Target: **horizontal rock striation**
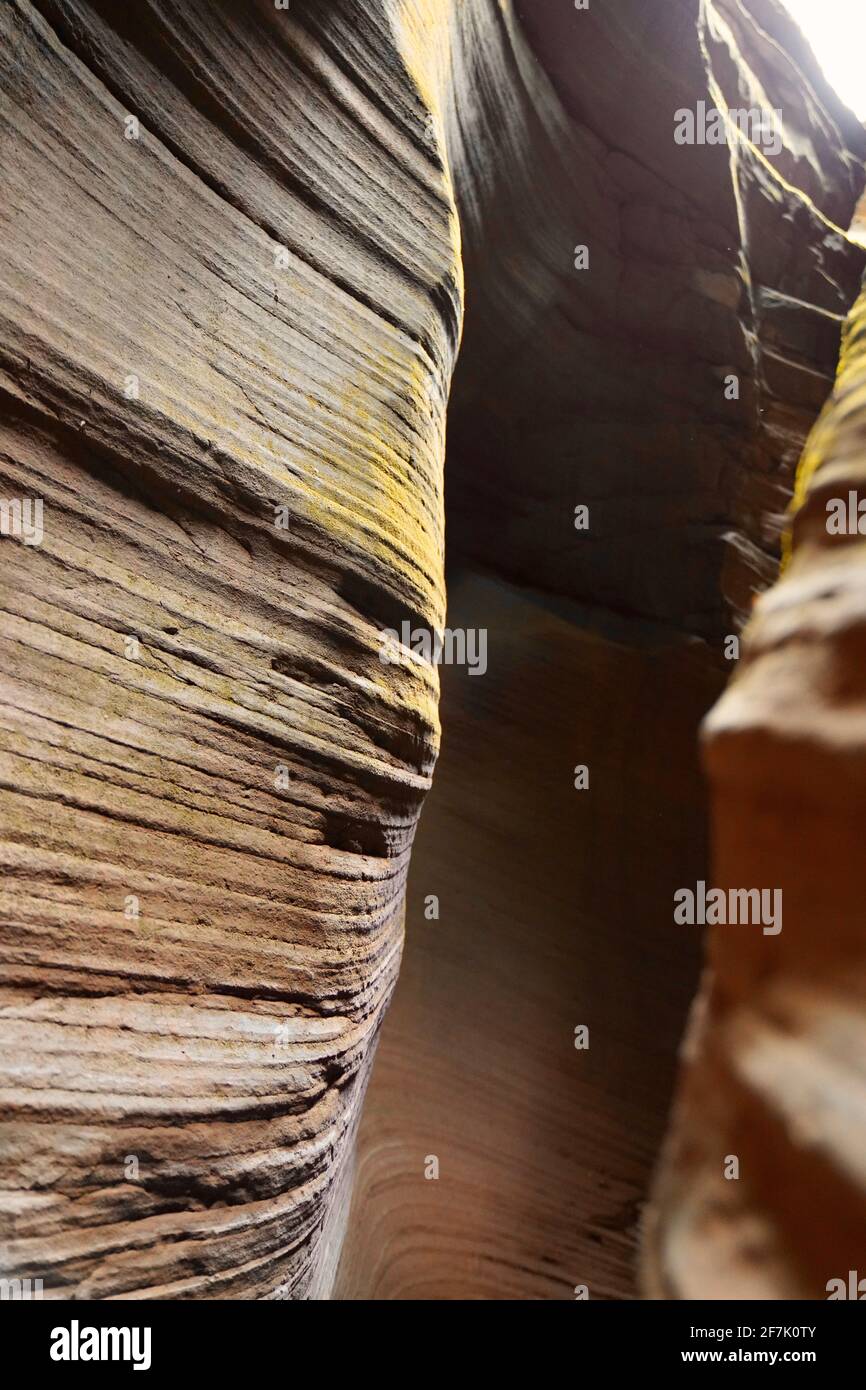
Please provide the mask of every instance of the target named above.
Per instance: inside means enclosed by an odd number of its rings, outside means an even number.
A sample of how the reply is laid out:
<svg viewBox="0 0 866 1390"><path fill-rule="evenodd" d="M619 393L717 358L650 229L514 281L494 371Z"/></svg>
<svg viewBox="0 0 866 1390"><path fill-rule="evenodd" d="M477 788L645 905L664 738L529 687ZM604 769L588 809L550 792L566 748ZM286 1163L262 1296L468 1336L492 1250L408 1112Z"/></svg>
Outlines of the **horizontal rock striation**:
<svg viewBox="0 0 866 1390"><path fill-rule="evenodd" d="M490 27L484 46L458 48L454 72L479 94L471 109L456 106L447 131L467 264L467 322L449 413L448 495L450 552L487 567L484 585L455 565L450 602L465 623L489 622L492 670L481 686L448 672L442 689L446 744L414 859L407 956L364 1117L353 1217L337 1288L341 1297L567 1297L585 1279L592 1298L630 1297L638 1221L667 1106L668 1064L690 992L701 931L673 924L673 891L709 874L703 847L703 796L686 751L726 672L713 661L712 640L738 625L777 570L781 522L806 434L832 383L843 316L864 260L843 234L863 182L864 132L828 88L799 33L779 6L646 5L590 6L590 11L525 4ZM674 111L701 103L726 107L773 106L782 110L780 151L771 159L744 140L725 150L674 144ZM566 1053L574 1020L588 1020L605 1064ZM584 755L591 764L591 793L574 793L563 771ZM571 520L576 501L589 502L591 530L576 537ZM465 4L459 11L470 33L482 30L484 6ZM422 1180L429 1151L441 1161L441 1183ZM574 243L587 243L590 269L573 271ZM428 921L425 894L441 892L441 920ZM723 395L730 370L740 375L740 402ZM550 597L495 583L510 574ZM696 1126L712 1099L701 1092Z"/></svg>
<svg viewBox="0 0 866 1390"><path fill-rule="evenodd" d="M379 630L406 617L430 625L443 621L441 481L445 402L460 327L458 240L448 184L391 19L380 5L271 5L22 3L0 8L3 213L0 493L44 500L42 543L4 536L0 598L0 808L3 862L0 1123L1 1270L43 1279L46 1297L284 1297L328 1291L338 1244L341 1182L376 1032L399 965L408 850L438 744L436 671L416 660L383 665Z"/></svg>
<svg viewBox="0 0 866 1390"><path fill-rule="evenodd" d="M650 1223L645 1274L650 1293L686 1297L825 1298L849 1286L849 1270L862 1272L866 1236L866 1175L863 1118L863 1070L866 1057L861 828L866 798L866 520L858 530L856 506L866 511L866 291L845 327L845 347L833 396L812 433L799 474L793 557L779 583L762 599L747 630L742 667L706 723L706 758L714 798L715 879L724 887L764 885L782 892L783 927L776 936L747 925L712 930L707 977L686 1046L687 1061ZM828 523L838 501L854 513L854 529L839 534ZM739 1157L739 1182L723 1180L724 1155Z"/></svg>
<svg viewBox="0 0 866 1390"><path fill-rule="evenodd" d="M0 689L0 1265L4 1274L42 1279L47 1298L316 1298L330 1294L351 1189L353 1140L377 1035L399 969L409 851L439 744L437 670L409 654L382 662L382 629L443 624L443 463L447 404L462 326L464 261L470 313L449 425L453 549L514 579L634 621L631 640L674 634L670 670L690 670L676 729L678 809L671 864L702 850L701 810L684 737L718 682L714 659L678 648L725 634L775 573L777 545L762 518L785 507L800 446L831 382L840 326L864 259L843 234L861 188L866 139L826 86L798 34L772 0L628 3L586 11L475 0L248 0L147 0L133 11L105 0L16 0L0 8L0 158L2 231ZM723 147L675 143L676 110L761 101L784 112L776 158L739 136ZM602 1223L633 1227L634 1203L620 1194ZM590 507L591 531L575 535L575 505ZM619 786L597 822L618 825ZM622 1251L610 1262L610 1294L622 1274ZM641 1112L642 1155L656 1120ZM634 673L631 655L598 663Z"/></svg>
<svg viewBox="0 0 866 1390"><path fill-rule="evenodd" d="M829 89L799 31L778 3L626 0L576 13L572 6L516 5L523 33L505 16L476 60L471 80L484 97L461 119L453 170L463 230L468 298L464 348L455 383L449 424L449 533L454 544L523 582L715 640L736 629L777 571L779 526L766 521L784 514L807 431L832 386L842 320L855 297L863 260L844 235L863 185L866 133ZM675 113L702 105L705 110L780 110L776 154L732 132L727 145L677 144ZM574 508L589 506L590 530L575 536ZM587 248L588 268L575 269L579 245ZM737 376L738 399L727 398L731 376Z"/></svg>

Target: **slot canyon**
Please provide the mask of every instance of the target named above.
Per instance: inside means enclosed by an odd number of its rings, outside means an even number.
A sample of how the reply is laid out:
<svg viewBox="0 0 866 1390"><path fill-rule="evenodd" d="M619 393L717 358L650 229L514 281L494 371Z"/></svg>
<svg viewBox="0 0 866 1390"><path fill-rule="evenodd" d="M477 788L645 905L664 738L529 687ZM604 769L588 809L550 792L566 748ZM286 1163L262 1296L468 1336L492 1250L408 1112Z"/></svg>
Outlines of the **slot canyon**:
<svg viewBox="0 0 866 1390"><path fill-rule="evenodd" d="M833 500L866 501L866 126L842 103L781 0L290 0L7 1L0 6L0 496L0 1277L38 1280L53 1300L819 1299L832 1278L866 1266L866 984L858 825L866 810L866 524L827 527ZM675 919L675 894L702 885L780 893L780 927ZM403 641L383 660L383 633L444 632L484 636L484 661L431 661ZM720 138L675 138L678 112L721 112ZM750 110L776 113L772 131L734 120Z"/></svg>

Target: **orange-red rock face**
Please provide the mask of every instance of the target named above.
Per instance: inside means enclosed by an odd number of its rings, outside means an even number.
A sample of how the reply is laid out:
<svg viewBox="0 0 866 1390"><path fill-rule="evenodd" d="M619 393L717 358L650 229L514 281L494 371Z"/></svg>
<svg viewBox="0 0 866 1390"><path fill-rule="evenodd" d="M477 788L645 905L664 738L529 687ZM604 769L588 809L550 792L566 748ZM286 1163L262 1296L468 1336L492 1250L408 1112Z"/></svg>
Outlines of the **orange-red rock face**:
<svg viewBox="0 0 866 1390"><path fill-rule="evenodd" d="M106 0L17 0L0 11L0 173L3 179L0 497L43 501L44 535L0 538L0 859L0 1221L3 1273L41 1277L50 1297L317 1298L331 1292L350 1197L352 1146L377 1035L399 969L409 851L439 745L438 671L413 655L382 663L382 629L443 624L443 468L446 410L468 291L468 319L449 423L452 551L568 604L547 627L527 593L490 608L491 663L502 631L493 704L474 696L461 736L470 752L498 718L528 759L554 758L567 786L578 733L600 747L593 805L579 812L582 933L572 934L563 884L535 912L514 917L495 1010L532 1019L533 997L573 1035L570 971L617 1041L617 1071L582 1079L581 1163L560 1165L574 1240L549 1248L561 1213L533 1201L517 1243L487 1244L493 1207L470 1230L519 1296L577 1284L606 1231L601 1296L628 1292L636 1212L663 1120L673 1042L693 976L694 944L678 952L660 917L671 883L704 861L701 795L689 752L692 729L720 683L719 642L776 570L763 516L784 510L800 445L830 383L840 325L863 261L841 232L858 196L865 145L774 4L660 4L568 15L483 0L294 0L287 12L267 2L149 0L132 14ZM759 88L786 113L777 164L743 141L712 149L674 143L676 108L750 98ZM506 1098L502 1145L469 1142L470 1188L519 1193L525 1152ZM657 1069L636 1103L628 1098L647 1056L639 1009L621 1008L610 978L657 996L658 938L669 943ZM502 1083L520 1073L527 1104L559 1085L547 1034L517 1058L507 1038L488 1066ZM486 869L464 886L462 931L473 931L493 858L507 871L520 843L517 809L476 841ZM549 635L558 654L544 689L557 692L539 739L538 704L508 675ZM494 913L463 960L459 997L471 1019L497 939ZM539 858L567 840L562 801L539 784L532 812ZM642 864L653 854L657 900L646 915L647 966L629 955ZM578 667L592 687L572 732L563 680ZM452 1052L436 1072L430 1107L441 1107L464 1060ZM404 1090L417 1043L411 1006L400 1015ZM375 1288L387 1297L419 1283L411 1263ZM575 536L575 505L590 507L590 532ZM441 974L432 991L447 1011L455 995ZM664 700L665 672L680 682L673 713ZM438 1266L425 1287L452 1293ZM456 1282L472 1292L474 1254Z"/></svg>
<svg viewBox="0 0 866 1390"><path fill-rule="evenodd" d="M866 1241L866 1180L863 1125L864 973L861 830L864 804L864 664L866 572L859 505L866 509L866 298L862 295L846 327L845 348L833 397L811 436L801 471L793 557L781 581L759 602L746 634L742 667L706 724L706 759L713 795L715 880L722 886L772 886L784 907L779 933L722 925L712 929L707 976L686 1047L687 1063L658 1185L645 1266L649 1291L682 1297L826 1298L861 1265ZM725 1155L738 1156L740 1178L734 1183L723 1178ZM853 524L838 531L839 505Z"/></svg>
<svg viewBox="0 0 866 1390"><path fill-rule="evenodd" d="M394 28L376 4L359 36L348 11L310 6L145 5L133 16L114 4L21 4L2 7L3 317L2 495L44 499L42 543L2 539L2 953L0 1143L4 1272L34 1275L54 1297L289 1297L328 1291L338 1251L347 1157L376 1033L399 967L408 851L437 748L436 673L418 661L383 665L379 631L404 615L431 625L443 616L441 482L445 401L460 317L455 236L446 178L425 139L424 108L401 64ZM393 89L384 105L369 76L380 60Z"/></svg>

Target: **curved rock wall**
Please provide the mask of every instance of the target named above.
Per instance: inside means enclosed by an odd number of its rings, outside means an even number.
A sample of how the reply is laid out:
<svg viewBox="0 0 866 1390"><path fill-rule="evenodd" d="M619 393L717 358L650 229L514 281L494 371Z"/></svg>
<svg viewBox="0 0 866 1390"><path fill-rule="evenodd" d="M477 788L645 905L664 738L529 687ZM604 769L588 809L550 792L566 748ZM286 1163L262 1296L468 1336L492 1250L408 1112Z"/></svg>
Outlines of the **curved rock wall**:
<svg viewBox="0 0 866 1390"><path fill-rule="evenodd" d="M485 96L462 122L454 166L469 290L464 346L449 415L449 536L452 544L524 583L624 614L659 621L718 643L747 617L754 592L772 582L778 561L778 532L806 435L833 382L842 319L853 301L863 263L844 236L863 182L866 134L831 91L781 5L629 0L576 13L571 6L517 5L520 22L541 64L534 62L520 30L503 20L479 55L471 83ZM677 144L675 113L703 108L781 110L777 155L732 134L727 145ZM589 506L590 529L575 539L574 508ZM575 270L577 246L587 247L588 267Z"/></svg>
<svg viewBox="0 0 866 1390"><path fill-rule="evenodd" d="M398 971L408 850L438 744L436 671L417 660L383 665L379 630L402 620L439 625L443 617L441 482L446 394L460 329L458 239L447 179L426 133L424 109L382 5L154 4L22 3L1 7L3 213L2 496L45 500L42 543L2 540L2 988L0 1124L4 1270L41 1277L52 1296L285 1297L328 1288L339 1243L337 1190L380 1020Z"/></svg>
<svg viewBox="0 0 866 1390"><path fill-rule="evenodd" d="M747 630L738 674L706 722L705 759L712 789L716 883L724 889L761 886L781 892L782 930L768 935L751 924L711 929L707 975L686 1044L686 1066L655 1196L646 1249L645 1276L650 1294L683 1297L827 1298L861 1268L866 1241L866 1178L863 1110L864 1006L862 827L866 798L866 525L857 509L866 513L866 290L847 323L844 351L833 396L811 435L799 476L793 555L781 581L761 599ZM738 1159L738 1181L725 1180L729 1155ZM853 528L837 531L840 503Z"/></svg>
<svg viewBox="0 0 866 1390"><path fill-rule="evenodd" d="M806 432L832 381L843 311L852 300L863 259L842 235L862 183L863 131L828 89L799 33L779 6L651 6L592 7L578 18L566 7L524 6L479 47L467 82L481 97L449 135L467 266L467 328L449 413L449 546L488 565L483 581L459 566L448 584L456 621L489 624L492 669L480 684L446 672L443 686L444 752L413 859L406 965L384 1035L361 1135L355 1206L338 1288L341 1297L569 1297L584 1279L592 1298L629 1297L642 1204L664 1123L673 1047L693 985L700 930L673 924L673 890L710 876L703 845L703 795L688 754L700 717L731 668L681 631L730 632L777 570L778 536ZM779 104L786 140L771 161L743 143L729 152L673 144L673 111L699 102ZM724 399L721 364L735 339L749 360L739 404ZM591 764L591 793L575 794L563 771L584 755ZM575 1020L590 1020L595 1050L576 1056L567 1044ZM573 273L574 227L589 228L590 271ZM567 536L576 498L591 504L590 533ZM614 249L618 275L593 281L595 253ZM490 570L555 590L554 597L495 583ZM655 318L646 295L621 300L620 289L656 283ZM422 1181L428 1151L442 1160L442 1182ZM425 894L441 893L441 920L427 920ZM566 607L560 593L584 594L596 606ZM729 460L710 482L703 455ZM695 268L696 224L708 242ZM609 606L634 610L615 625ZM708 610L694 612L697 593L709 595Z"/></svg>
<svg viewBox="0 0 866 1390"><path fill-rule="evenodd" d="M0 166L3 200L0 492L9 502L42 501L39 531L3 537L0 585L0 852L4 868L0 994L0 1198L4 1272L43 1278L48 1297L303 1297L329 1294L350 1192L352 1141L379 1026L399 968L409 850L438 749L437 670L406 651L383 664L381 630L443 624L443 473L446 407L461 332L465 265L469 318L449 426L453 552L594 610L624 615L636 647L651 626L716 642L774 573L776 544L760 518L786 506L794 461L830 381L839 329L863 261L840 231L854 208L866 138L844 113L775 2L630 4L589 11L455 0L148 1L132 10L105 0L17 0L0 8ZM674 144L675 109L756 96L789 110L802 83L810 98L787 117L777 168L746 141L712 149ZM694 820L695 856L703 852L699 798L689 774L676 825ZM683 710L718 681L717 659L705 648ZM575 549L574 505L589 504L593 527ZM614 826L621 784L597 814ZM575 270L575 245L589 248L589 270ZM731 372L742 386L736 402L723 396Z"/></svg>

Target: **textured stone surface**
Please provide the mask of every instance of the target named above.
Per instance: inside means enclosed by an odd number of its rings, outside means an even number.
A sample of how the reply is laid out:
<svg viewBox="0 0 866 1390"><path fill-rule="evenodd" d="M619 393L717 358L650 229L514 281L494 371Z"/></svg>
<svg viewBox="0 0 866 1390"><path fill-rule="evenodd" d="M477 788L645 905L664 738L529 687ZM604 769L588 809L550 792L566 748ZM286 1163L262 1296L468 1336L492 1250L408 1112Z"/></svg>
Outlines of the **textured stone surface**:
<svg viewBox="0 0 866 1390"><path fill-rule="evenodd" d="M687 1297L827 1297L829 1282L862 1269L866 1237L866 1142L863 1077L866 1061L862 827L866 798L866 546L863 535L835 536L827 532L827 502L839 498L866 501L866 293L852 312L834 395L811 436L799 475L793 558L780 582L759 602L746 634L741 668L706 725L706 761L713 792L715 877L720 887L778 887L783 893L783 930L769 937L751 925L712 929L707 976L687 1042L686 1063L649 1228L645 1276L650 1293ZM724 1155L740 1157L740 1181L723 1181Z"/></svg>
<svg viewBox="0 0 866 1390"><path fill-rule="evenodd" d="M457 341L456 231L445 176L426 140L423 108L380 6L274 6L19 4L0 8L2 86L2 495L45 498L43 545L2 543L2 1057L0 1159L5 1268L42 1277L49 1295L276 1296L328 1289L337 1241L322 1235L357 1112L374 1037L398 967L408 849L437 748L436 673L416 660L391 668L378 661L380 627L402 617L437 623L443 614L441 481L445 396ZM140 139L124 138L128 113L140 118ZM275 526L276 506L289 508L289 531ZM139 377L139 399L126 398L129 374Z"/></svg>
<svg viewBox="0 0 866 1390"><path fill-rule="evenodd" d="M356 1198L338 1289L341 1297L569 1297L585 1281L593 1298L633 1297L635 1239L667 1102L671 1039L678 1036L697 971L701 929L673 926L673 890L710 876L703 845L703 795L686 750L724 674L702 643L675 660L676 635L636 620L619 625L617 642L600 611L570 612L560 627L531 594L497 605L463 582L450 597L454 621L489 623L492 671L480 685L446 675L443 684L444 748L413 860L404 969L385 1029L362 1125ZM753 340L762 397L731 425L717 372L706 367L722 323L696 310L688 340L681 320L657 351L638 354L613 330L615 298L590 315L562 269L562 247L574 244L553 214L586 162L558 127L543 148L570 152L550 173L540 158L510 160L491 217L472 209L457 177L467 259L467 332L456 378L449 438L449 537L499 570L566 588L580 572L593 599L603 601L599 567L633 521L609 568L615 585L640 566L645 607L664 577L680 622L701 630L707 617L686 611L685 539L694 541L694 568L716 608L708 632L740 615L775 574L778 530L765 531L765 515L785 508L806 430L829 385L841 321L798 297L823 297L824 229L804 199L773 186L746 150L740 171L752 218L773 251L752 240L750 259L781 292L761 297L760 337ZM573 110L620 151L641 137L653 91L645 69L648 46L670 83L641 156L660 178L642 174L641 216L621 199L630 257L655 224L655 256L672 257L685 233L666 206L691 206L697 169L706 161L702 196L721 210L731 184L718 152L675 150L668 138L673 107L709 96L698 67L683 82L684 8L595 6L595 28L574 30L567 7L524 6L526 30L566 99L572 78ZM862 149L863 133L841 110L776 7L770 49L791 142L806 153L802 129L811 122L820 158L785 168L845 224L863 174L841 149ZM676 503L688 518L700 511L688 479L700 477L704 444L728 450L750 500L739 534L729 531L726 604L715 559L719 529L671 527ZM604 543L578 572L570 520L576 459L611 495ZM664 450L674 435L658 426L685 381L692 396L680 498ZM839 285L833 303L848 304L862 259L833 231ZM559 274L541 282L557 298L550 313L531 300L527 265L548 267L556 256ZM489 116L474 146L512 149L511 107L501 122ZM608 79L629 58L623 85L641 92L630 127ZM585 755L592 765L591 794L573 792L564 771ZM577 1054L569 1046L573 1025L589 1014L595 1053ZM703 1075L695 1088L694 1128L712 1114L713 1088ZM522 74L537 106L548 87L517 58L502 69ZM760 69L769 51L759 29L739 39ZM618 473L605 446L584 463L590 439L623 440ZM658 489L629 502L638 461ZM639 392L645 429L616 413ZM424 918L424 894L441 891L441 922ZM432 1151L442 1160L439 1182L423 1181L424 1157ZM571 334L562 305L585 316L586 335ZM742 1265L727 1284L745 1296L754 1287ZM490 76L478 120L495 105L499 84ZM826 144L815 128L828 120L846 133ZM688 1253L702 1278L703 1232ZM661 546L646 523L663 524L669 525ZM559 472L549 442L570 460ZM662 45L659 21L672 25Z"/></svg>
<svg viewBox="0 0 866 1390"><path fill-rule="evenodd" d="M0 541L0 859L0 1221L3 1271L43 1278L47 1297L297 1297L329 1294L348 1206L352 1142L377 1034L399 967L409 849L438 748L437 671L412 658L392 667L378 661L381 627L443 622L443 465L446 405L460 335L465 261L470 311L451 424L453 544L513 578L635 619L626 643L639 649L656 619L690 670L674 735L683 768L664 879L687 858L702 863L701 799L684 750L719 668L690 635L717 639L774 573L775 553L760 518L786 504L794 460L831 377L839 323L862 261L836 228L853 210L864 143L769 4L660 4L582 15L540 5L520 15L493 0L294 0L288 12L259 2L18 0L0 7L0 175L3 181L0 496L45 499L44 542ZM751 150L684 150L673 145L674 108L757 88L781 105L804 74L812 84L776 173ZM664 1073L630 1117L642 1137L599 1215L626 1229L665 1107ZM591 733L624 675L633 693L650 688L638 657L601 649L587 672ZM599 857L588 935L559 955L542 920L539 949L567 965L629 908ZM584 1222L597 1174L614 1170L625 1110L611 1125L602 1105L599 1127L580 1141L613 1146L575 1187L573 1221ZM560 1289L590 1248L582 1235L533 1288ZM499 1008L520 997L527 944L521 922ZM603 1293L624 1290L630 1235L601 1264ZM613 850L624 787L610 785L595 809ZM660 1036L673 1038L687 981L673 980ZM644 1026L626 1014L621 1057L637 1066ZM531 1061L539 1093L557 1083L545 1046ZM593 531L576 546L571 514L590 503ZM741 401L723 401L726 371L742 374ZM574 243L591 246L585 279L572 268ZM481 700L469 748L491 719ZM558 683L576 655L563 639ZM537 807L539 836L559 802ZM508 1047L494 1065L513 1073Z"/></svg>
<svg viewBox="0 0 866 1390"><path fill-rule="evenodd" d="M591 632L574 614L485 576L449 575L449 621L486 624L492 661L483 680L446 667L442 673L443 746L413 852L407 900L407 939L400 980L385 1023L361 1123L355 1196L335 1295L342 1298L573 1299L575 1286L585 1283L592 1299L633 1297L640 1212L666 1120L677 1046L700 966L700 939L673 924L671 895L703 862L702 791L694 730L724 678L707 663L703 648L671 633L637 639L626 623ZM588 789L574 790L574 765L589 764ZM424 1177L429 1154L439 1159L438 1180ZM575 1027L586 1025L588 1048L575 1049ZM429 918L427 897L438 895L438 919Z"/></svg>
<svg viewBox="0 0 866 1390"><path fill-rule="evenodd" d="M518 30L503 21L472 73L483 95L454 160L468 287L465 342L450 409L448 482L449 541L526 583L719 639L749 614L753 594L773 580L778 558L778 527L767 528L767 517L784 513L805 436L833 381L842 318L854 300L862 262L842 237L861 187L866 134L825 83L799 33L780 5L629 0L576 13L570 5L518 3L520 18L545 70L532 63ZM767 159L743 139L726 146L677 145L674 112L705 105L741 109L759 101L783 112L781 153ZM591 528L576 544L572 514L578 503L590 506ZM589 247L589 270L573 269L573 247ZM740 377L740 400L725 400L725 377Z"/></svg>

